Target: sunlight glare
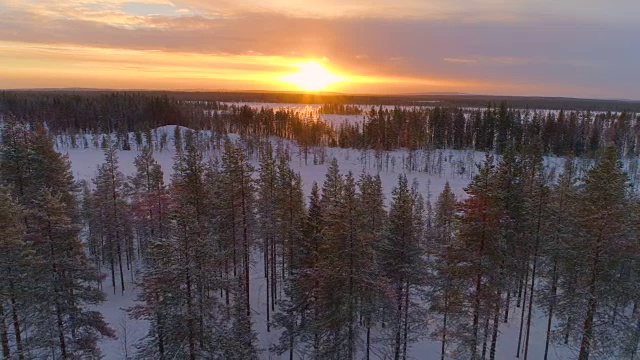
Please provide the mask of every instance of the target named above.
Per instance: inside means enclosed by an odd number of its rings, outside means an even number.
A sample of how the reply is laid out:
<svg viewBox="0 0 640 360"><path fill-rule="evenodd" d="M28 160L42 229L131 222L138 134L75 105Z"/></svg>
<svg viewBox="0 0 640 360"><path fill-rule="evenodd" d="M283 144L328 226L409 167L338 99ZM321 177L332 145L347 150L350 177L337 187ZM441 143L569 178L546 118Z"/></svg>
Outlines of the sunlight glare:
<svg viewBox="0 0 640 360"><path fill-rule="evenodd" d="M316 91L323 90L335 83L344 81L345 77L333 73L317 61L312 60L304 63L295 64L299 68L298 72L286 75L280 78L283 81L292 84L305 91Z"/></svg>

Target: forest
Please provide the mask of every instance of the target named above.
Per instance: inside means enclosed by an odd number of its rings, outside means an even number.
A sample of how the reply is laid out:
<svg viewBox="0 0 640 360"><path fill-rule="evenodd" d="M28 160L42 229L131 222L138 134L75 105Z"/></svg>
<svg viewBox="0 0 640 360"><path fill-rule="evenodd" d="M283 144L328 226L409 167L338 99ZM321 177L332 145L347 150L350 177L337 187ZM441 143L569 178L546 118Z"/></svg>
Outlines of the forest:
<svg viewBox="0 0 640 360"><path fill-rule="evenodd" d="M324 105L323 112L344 111L366 117L361 126L345 122L337 127L289 110L258 109L215 102L194 102L137 94L16 96L4 93L0 101L3 118L0 151L0 261L0 326L3 359L97 359L101 357L100 340L117 334L94 307L106 300L105 289L126 294L129 275L137 287L136 305L126 309L128 317L150 324L130 359L313 359L410 359L411 347L426 337L438 344L440 359L502 359L513 354L500 353L497 345L508 320L516 324L516 343L510 344L519 358L531 359L532 323L543 318L543 359L555 359L549 348L564 345L578 359L637 359L640 341L640 292L636 291L640 272L640 203L623 168L622 158L637 156L638 116L626 112L530 111L512 108L505 102L476 109L441 107L395 108ZM296 142L303 149L322 146L386 151L443 148L486 151L462 197L455 195L448 183L440 194L427 194L404 173L399 174L390 196L385 195L379 174L344 172L336 159L332 159L323 180L313 183L310 194L303 192L301 175L292 169L292 151L280 142L269 141L272 136ZM56 150L57 138L79 149L100 148L104 158L90 182L75 180L67 157ZM169 183L154 155L163 146L176 148ZM128 177L120 170L118 153L136 148L135 172ZM266 305L255 310L250 303L257 278L265 282ZM193 128L159 139L152 129L169 124ZM552 172L543 165L544 155L565 156L562 171ZM257 345L260 332L278 333L278 341L266 349ZM577 171L578 156L595 159L586 171ZM265 314L264 322L257 322L256 311ZM232 133L246 141L233 141Z"/></svg>
<svg viewBox="0 0 640 360"><path fill-rule="evenodd" d="M288 109L255 108L245 105L224 103L213 100L180 100L164 95L157 96L144 93L94 93L0 92L0 114L31 123L45 125L53 135L70 135L74 147L89 145L76 143L75 136L85 134L112 134L118 144L128 141L127 133L135 132L136 147L141 147L152 129L166 125L179 125L198 130L210 130L220 133L234 133L246 137L262 138L272 136L293 140L306 146L326 146L346 148L390 150L406 148L411 150L440 148L465 149L502 153L509 148L519 151L534 144L539 144L544 154L562 156L570 154L577 156L594 157L598 151L610 145L616 146L622 157L631 157L640 154L640 118L637 113L624 111L590 111L588 107L577 110L531 110L511 107L506 101L490 102L476 108L435 105L431 106L393 107L334 104L325 104L319 108L318 114L362 115L365 122L345 122L337 125L326 123L316 114L302 113ZM129 149L133 144L121 144Z"/></svg>

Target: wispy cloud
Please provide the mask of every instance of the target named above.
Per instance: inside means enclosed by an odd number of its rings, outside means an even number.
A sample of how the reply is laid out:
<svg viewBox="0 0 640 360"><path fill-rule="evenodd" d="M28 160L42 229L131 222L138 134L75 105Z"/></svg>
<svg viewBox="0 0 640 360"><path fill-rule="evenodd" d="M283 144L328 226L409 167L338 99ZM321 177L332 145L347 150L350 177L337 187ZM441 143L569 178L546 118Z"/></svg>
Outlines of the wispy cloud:
<svg viewBox="0 0 640 360"><path fill-rule="evenodd" d="M443 61L452 63L467 64L473 64L478 62L479 61L475 59L457 58L444 58Z"/></svg>
<svg viewBox="0 0 640 360"><path fill-rule="evenodd" d="M450 63L463 64L491 64L514 65L525 65L531 62L530 59L505 56L503 57L489 57L467 58L461 58L447 57L442 60Z"/></svg>

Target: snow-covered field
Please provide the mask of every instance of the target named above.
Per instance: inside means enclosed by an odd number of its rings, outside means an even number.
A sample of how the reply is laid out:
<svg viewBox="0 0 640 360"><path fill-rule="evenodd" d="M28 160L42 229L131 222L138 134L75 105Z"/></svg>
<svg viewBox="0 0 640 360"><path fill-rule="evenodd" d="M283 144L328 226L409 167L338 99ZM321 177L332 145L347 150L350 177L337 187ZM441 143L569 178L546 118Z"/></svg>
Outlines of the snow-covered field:
<svg viewBox="0 0 640 360"><path fill-rule="evenodd" d="M302 175L305 193L308 195L314 181L322 184L330 159L335 158L339 161L341 172L352 171L356 177L363 172L380 174L388 201L392 190L400 173L406 173L410 182L414 179L419 182L421 190L427 199L430 192L432 200L441 192L447 180L457 196L464 196L464 188L469 182L475 171L474 163L482 160L485 155L479 152L469 151L436 150L414 154L418 168L423 171L407 171L402 166L408 155L406 151L395 151L382 154L377 167L375 153L371 151L362 152L358 150L330 148L324 150L326 155L324 164L314 164L314 156L311 152L305 165L303 155L294 144L288 143L292 155L291 166ZM118 340L102 341L101 346L108 360L125 359L135 353L135 342L145 334L147 327L146 322L127 319L124 309L134 305L136 290L129 273L127 291L123 296L118 292L114 295L109 281L104 282L104 290L108 296L108 301L99 307L106 319L118 333ZM265 322L266 294L264 278L261 273L262 265L256 264L253 268L251 294L254 327L259 335L259 345L263 350L261 359L276 359L279 358L265 350L278 339L280 333L273 331L267 334ZM59 149L63 153L67 153L71 161L73 174L79 180L90 180L95 176L97 165L103 162L103 153L95 148L87 149ZM497 359L515 359L520 320L520 308L510 314L511 320L508 324L502 324L500 328L501 334L498 345ZM541 319L533 323L529 359L541 359L544 347L546 320ZM440 342L424 339L411 347L410 352L413 359L434 359L440 357ZM164 169L166 182L170 179L175 151L171 148L155 152L154 156ZM119 151L119 162L121 171L126 175L132 175L134 171L133 161L139 152L133 151ZM550 351L551 359L574 359L577 355L569 349L553 347ZM545 160L547 167L552 168L561 165L560 159L549 158ZM174 127L169 126L158 129L172 138ZM253 159L252 164L257 167L257 159ZM214 151L207 156L218 156ZM256 256L258 262L262 256ZM430 330L425 329L425 335Z"/></svg>

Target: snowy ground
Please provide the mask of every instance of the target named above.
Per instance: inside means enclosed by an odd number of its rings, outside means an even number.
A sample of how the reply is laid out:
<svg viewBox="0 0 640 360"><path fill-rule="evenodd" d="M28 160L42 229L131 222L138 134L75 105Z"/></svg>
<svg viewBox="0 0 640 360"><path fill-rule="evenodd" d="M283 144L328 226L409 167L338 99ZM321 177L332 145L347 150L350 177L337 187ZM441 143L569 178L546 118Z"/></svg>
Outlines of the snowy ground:
<svg viewBox="0 0 640 360"><path fill-rule="evenodd" d="M472 163L484 159L484 153L469 151L436 150L429 154L431 160L423 160L420 166L438 164L433 159L442 158L442 172L434 171L431 166L429 172L419 171L408 172L402 169L402 159L407 157L406 151L396 151L388 153L390 163L396 164L380 170L375 166L375 159L373 151L363 152L350 149L326 149L326 163L321 165L313 165L313 156L309 156L307 165L295 146L291 145L292 159L292 167L301 174L304 184L304 190L308 196L314 181L322 183L330 159L335 157L339 162L342 173L352 171L356 177L363 172L380 174L388 202L392 188L396 184L398 173L406 173L410 181L417 179L425 196L430 192L433 200L441 191L448 180L457 196L464 196L464 189L476 170ZM101 345L107 360L126 359L127 353L130 357L135 351L135 341L145 335L147 327L146 322L127 319L123 310L133 305L136 292L135 286L128 275L127 290L123 296L118 291L114 296L110 281L105 281L103 289L108 296L108 301L99 307L106 319L117 332L119 339L111 341L103 341ZM259 335L260 346L265 350L278 339L279 334L273 331L267 334L265 322L266 292L261 264L255 264L252 276L251 299L254 316L254 327ZM73 174L79 180L84 179L89 180L95 176L97 165L103 162L103 153L95 148L59 150L70 155ZM497 359L515 359L520 317L519 308L511 314L511 322L501 325ZM530 359L541 359L544 346L546 320L542 317L533 324L531 342ZM440 343L425 339L412 346L410 350L411 356L416 359L440 358ZM164 170L167 184L170 176L175 152L171 149L153 154ZM134 171L133 159L138 155L138 151L119 151L120 169L126 175L132 175ZM577 356L567 349L551 348L551 359L565 360L573 359ZM547 166L556 167L561 163L557 158L546 159ZM278 359L264 350L261 359ZM170 136L173 132L173 127L165 127L159 130L164 131ZM257 169L257 160L252 161Z"/></svg>

